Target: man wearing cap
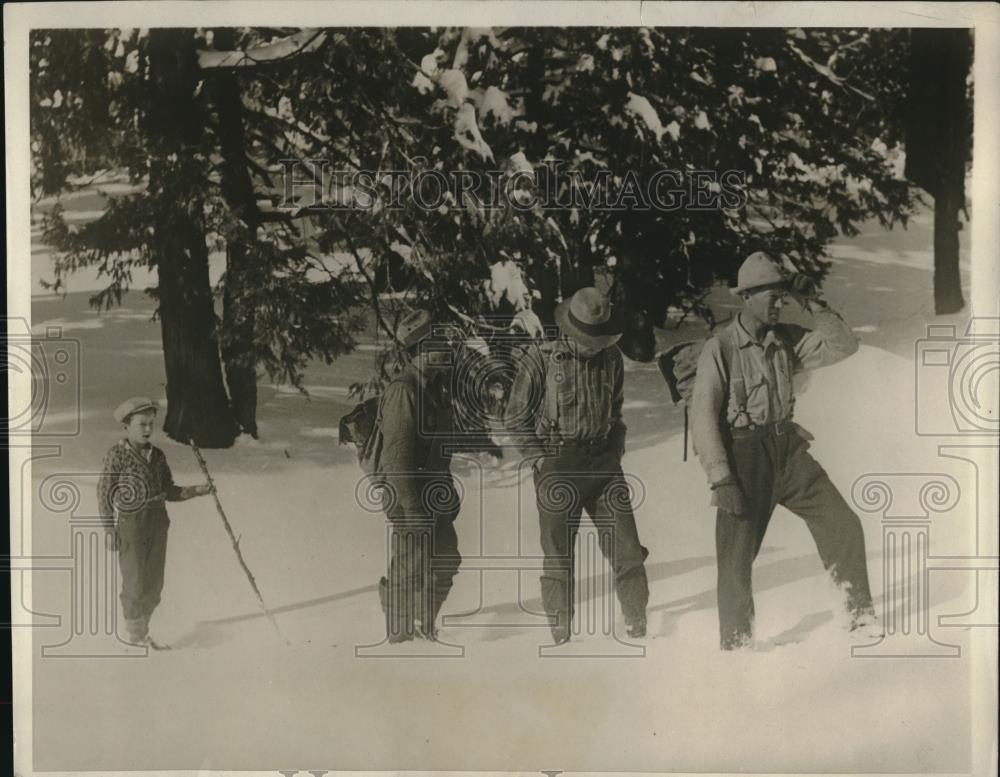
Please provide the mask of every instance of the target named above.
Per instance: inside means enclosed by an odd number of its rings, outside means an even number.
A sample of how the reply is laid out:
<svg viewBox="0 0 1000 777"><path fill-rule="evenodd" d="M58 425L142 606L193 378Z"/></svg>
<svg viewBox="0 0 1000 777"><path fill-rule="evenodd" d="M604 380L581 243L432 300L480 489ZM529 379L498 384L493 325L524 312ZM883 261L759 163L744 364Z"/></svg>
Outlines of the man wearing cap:
<svg viewBox="0 0 1000 777"><path fill-rule="evenodd" d="M840 362L857 351L858 341L841 317L819 298L817 290L805 276L789 273L766 253L756 251L741 265L734 294L742 298L742 308L729 326L708 341L700 354L691 408L693 442L712 489L712 504L717 507L716 530L720 640L723 650L752 646L754 610L750 572L775 506L781 504L803 519L814 537L822 563L844 594L852 631L867 634L877 631L867 573L862 524L808 450L812 436L792 421L794 402L792 374ZM815 330L779 322L782 306L789 293L814 318Z"/></svg>
<svg viewBox="0 0 1000 777"><path fill-rule="evenodd" d="M452 586L461 561L454 524L460 505L450 469L453 425L450 386L452 352L448 343L432 338L432 317L427 311L417 310L403 318L395 335L409 362L385 389L379 404L379 425L383 438L378 470L384 481L383 504L392 527L388 577L380 580L380 598L386 617L388 642L403 642L414 638L435 639L436 618Z"/></svg>
<svg viewBox="0 0 1000 777"><path fill-rule="evenodd" d="M98 500L100 516L108 533L109 547L118 551L122 580L121 601L130 642L160 647L149 636L148 627L150 618L160 599L163 584L169 520L165 507L165 501L180 501L211 493L213 488L209 484L182 487L175 484L163 451L150 443L157 409L156 403L149 398L133 397L120 404L112 415L124 428L126 436L110 448L104 459L102 474L98 483Z"/></svg>
<svg viewBox="0 0 1000 777"><path fill-rule="evenodd" d="M573 614L573 567L575 538L584 509L598 527L602 551L613 567L618 597L630 637L645 636L648 585L644 562L648 552L640 543L621 465L626 429L622 418L624 376L623 357L616 344L622 333L621 316L613 316L608 300L594 287L583 288L558 306L554 317L561 330L559 339L541 346L532 345L520 360L505 413L506 425L526 459L532 458L544 562L540 585L544 606L556 644L568 641Z"/></svg>

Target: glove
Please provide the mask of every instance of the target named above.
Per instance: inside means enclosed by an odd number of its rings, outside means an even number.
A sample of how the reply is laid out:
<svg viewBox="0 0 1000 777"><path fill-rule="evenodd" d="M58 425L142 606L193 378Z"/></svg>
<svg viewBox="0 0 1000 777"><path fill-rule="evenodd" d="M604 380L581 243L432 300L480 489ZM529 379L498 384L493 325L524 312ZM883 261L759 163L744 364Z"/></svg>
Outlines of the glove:
<svg viewBox="0 0 1000 777"><path fill-rule="evenodd" d="M711 504L735 516L741 515L747 510L746 501L741 488L733 479L729 478L712 485L712 497Z"/></svg>

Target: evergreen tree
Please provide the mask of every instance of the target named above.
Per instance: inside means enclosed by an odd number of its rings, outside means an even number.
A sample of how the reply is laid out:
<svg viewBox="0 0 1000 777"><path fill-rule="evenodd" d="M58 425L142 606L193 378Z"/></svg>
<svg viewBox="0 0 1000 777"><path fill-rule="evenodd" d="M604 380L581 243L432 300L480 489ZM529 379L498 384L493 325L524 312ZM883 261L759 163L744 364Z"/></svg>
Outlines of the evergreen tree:
<svg viewBox="0 0 1000 777"><path fill-rule="evenodd" d="M372 320L388 336L404 310L422 304L463 333L491 337L492 325L529 306L548 324L557 303L582 285L602 284L629 313L623 348L634 359L653 357L653 326L664 326L671 308L712 318L704 300L713 283L731 281L743 257L758 248L785 256L797 268L821 281L829 266L824 252L837 234L855 235L859 222L875 217L888 228L910 214L914 195L903 175L903 136L910 39L905 30L648 28L373 29L303 30L240 28L156 31L38 31L32 36L32 132L37 192L64 190L70 177L110 167L127 169L139 193L111 200L102 218L75 230L54 210L44 238L58 250L55 287L78 266L96 264L109 283L92 301L104 306L119 302L137 265L156 267L171 411L166 432L182 441L204 427L202 443L227 445L239 429L256 435L256 370L299 387L309 359L331 360L355 347L355 335ZM207 273L208 251L226 250L226 271L217 290L222 316L213 311ZM352 387L359 393L378 387L399 358L389 335L372 380ZM461 170L488 183L460 193L442 192Z"/></svg>

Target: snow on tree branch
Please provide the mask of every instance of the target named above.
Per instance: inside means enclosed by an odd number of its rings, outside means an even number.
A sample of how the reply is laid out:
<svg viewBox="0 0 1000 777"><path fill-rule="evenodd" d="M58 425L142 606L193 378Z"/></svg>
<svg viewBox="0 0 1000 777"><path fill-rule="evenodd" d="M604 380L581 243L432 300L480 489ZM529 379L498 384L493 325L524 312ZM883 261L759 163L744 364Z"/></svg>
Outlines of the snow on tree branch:
<svg viewBox="0 0 1000 777"><path fill-rule="evenodd" d="M252 67L262 64L269 64L290 59L296 56L316 50L326 42L328 35L326 30L306 29L272 43L251 47L244 50L226 51L198 50L198 66L203 69Z"/></svg>
<svg viewBox="0 0 1000 777"><path fill-rule="evenodd" d="M814 60L794 44L789 42L788 46L803 62L813 68L818 73L826 78L833 84L850 90L862 97L870 101L874 101L876 97L849 84L843 79L835 74L830 67L820 64Z"/></svg>

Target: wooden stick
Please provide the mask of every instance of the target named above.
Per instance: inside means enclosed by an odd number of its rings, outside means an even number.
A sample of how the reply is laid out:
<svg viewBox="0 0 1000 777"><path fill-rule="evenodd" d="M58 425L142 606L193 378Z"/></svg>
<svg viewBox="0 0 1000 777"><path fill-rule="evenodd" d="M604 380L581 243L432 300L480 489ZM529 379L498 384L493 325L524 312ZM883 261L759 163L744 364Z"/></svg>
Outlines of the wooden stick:
<svg viewBox="0 0 1000 777"><path fill-rule="evenodd" d="M232 543L234 551L263 611L271 622L275 630L284 640L287 644L291 644L281 631L274 617L265 604L254 577L249 569L239 548L239 540L235 535L224 511L218 496L206 463L195 443L190 439L189 444L212 490L212 495L219 515Z"/></svg>

